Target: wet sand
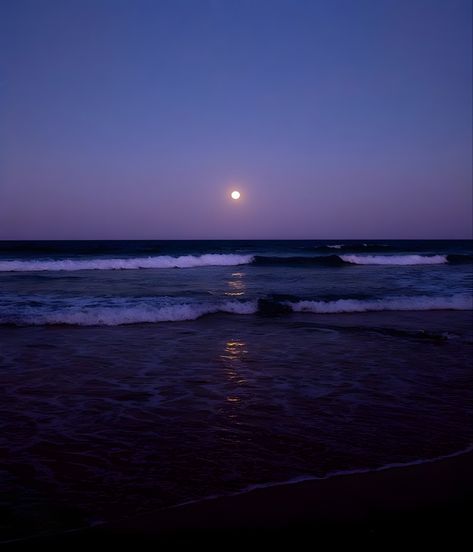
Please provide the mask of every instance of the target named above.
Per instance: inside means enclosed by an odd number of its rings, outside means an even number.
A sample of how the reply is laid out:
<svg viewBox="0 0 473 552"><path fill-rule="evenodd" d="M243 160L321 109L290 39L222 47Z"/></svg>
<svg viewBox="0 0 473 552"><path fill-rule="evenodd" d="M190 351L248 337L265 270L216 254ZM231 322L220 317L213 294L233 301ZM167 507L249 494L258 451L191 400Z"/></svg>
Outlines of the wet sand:
<svg viewBox="0 0 473 552"><path fill-rule="evenodd" d="M453 544L471 536L471 518L473 502L473 453L469 452L455 457L412 466L391 468L376 472L336 476L323 480L314 480L259 489L235 496L218 498L158 511L80 532L34 539L30 542L41 544L74 545L101 544L105 545L174 544L180 543L233 545L253 542L263 537L266 543L303 543L308 538L311 549L323 542L377 543L384 546L395 541L433 543L444 539Z"/></svg>

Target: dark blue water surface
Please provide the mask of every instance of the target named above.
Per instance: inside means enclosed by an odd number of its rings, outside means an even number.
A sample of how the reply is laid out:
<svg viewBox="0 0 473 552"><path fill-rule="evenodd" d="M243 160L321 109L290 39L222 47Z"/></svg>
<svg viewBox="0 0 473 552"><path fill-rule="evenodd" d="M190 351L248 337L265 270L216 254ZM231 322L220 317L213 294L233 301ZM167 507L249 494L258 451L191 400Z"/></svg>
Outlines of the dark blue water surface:
<svg viewBox="0 0 473 552"><path fill-rule="evenodd" d="M249 486L273 484L303 477L326 477L338 472L377 469L393 464L416 463L470 450L473 440L473 396L472 241L317 241L282 241L0 242L0 540L17 539L44 532L54 533L211 496L245 491Z"/></svg>
<svg viewBox="0 0 473 552"><path fill-rule="evenodd" d="M214 313L254 314L263 310L290 310L321 313L402 310L472 309L472 241L308 241L97 241L49 242L0 242L0 324L59 324L100 325L188 320Z"/></svg>

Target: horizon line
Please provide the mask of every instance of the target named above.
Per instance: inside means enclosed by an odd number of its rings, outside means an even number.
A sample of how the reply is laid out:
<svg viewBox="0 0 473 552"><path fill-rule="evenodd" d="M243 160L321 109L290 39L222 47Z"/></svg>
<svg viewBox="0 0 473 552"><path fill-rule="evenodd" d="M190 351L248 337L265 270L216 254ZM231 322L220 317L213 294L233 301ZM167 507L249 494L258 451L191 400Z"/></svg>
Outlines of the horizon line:
<svg viewBox="0 0 473 552"><path fill-rule="evenodd" d="M404 238L371 238L367 237L359 238L344 238L340 237L332 238L301 237L302 238L241 238L209 238L205 237L201 238L58 238L33 238L14 238L6 239L0 238L0 242L53 242L96 241L127 241L131 242L136 241L364 241L368 240L373 241L473 241L473 236L468 237L451 237L447 238L443 237L425 238L414 237Z"/></svg>

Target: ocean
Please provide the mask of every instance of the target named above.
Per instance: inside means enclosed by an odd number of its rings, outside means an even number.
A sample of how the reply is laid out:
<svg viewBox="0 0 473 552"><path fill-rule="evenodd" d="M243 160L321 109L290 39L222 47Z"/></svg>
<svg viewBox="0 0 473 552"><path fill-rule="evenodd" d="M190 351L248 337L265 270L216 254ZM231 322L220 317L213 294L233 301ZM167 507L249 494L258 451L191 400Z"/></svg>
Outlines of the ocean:
<svg viewBox="0 0 473 552"><path fill-rule="evenodd" d="M289 241L64 241L0 242L0 468L4 540L83 527L156 509L294 480L329 477L337 473L380 469L387 465L417 463L469 449L473 442L473 378L471 361L473 350L473 241L293 240Z"/></svg>

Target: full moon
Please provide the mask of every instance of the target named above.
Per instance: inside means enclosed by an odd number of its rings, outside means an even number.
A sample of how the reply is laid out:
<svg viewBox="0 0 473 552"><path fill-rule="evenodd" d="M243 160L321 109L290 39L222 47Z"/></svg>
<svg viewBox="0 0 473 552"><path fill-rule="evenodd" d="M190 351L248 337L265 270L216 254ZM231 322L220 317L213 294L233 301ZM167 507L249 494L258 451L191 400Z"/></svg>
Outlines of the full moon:
<svg viewBox="0 0 473 552"><path fill-rule="evenodd" d="M231 195L232 199L237 200L240 198L240 192L236 190L231 193Z"/></svg>

